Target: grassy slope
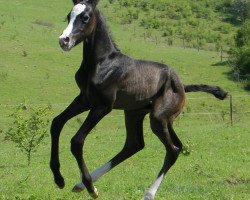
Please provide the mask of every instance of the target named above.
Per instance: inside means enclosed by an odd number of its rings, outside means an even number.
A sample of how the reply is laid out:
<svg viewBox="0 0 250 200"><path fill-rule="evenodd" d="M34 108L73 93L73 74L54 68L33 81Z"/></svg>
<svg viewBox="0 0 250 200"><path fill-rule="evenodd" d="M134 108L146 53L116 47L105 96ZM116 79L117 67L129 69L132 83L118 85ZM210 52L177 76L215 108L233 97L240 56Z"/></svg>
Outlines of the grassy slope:
<svg viewBox="0 0 250 200"><path fill-rule="evenodd" d="M30 104L52 104L52 113L51 118L58 113L79 93L74 81L74 74L81 60L81 46L75 48L72 52L64 53L58 47L57 37L66 25L63 21L67 11L71 8L71 1L62 2L58 0L51 2L47 5L47 1L36 2L29 0L21 1L15 0L8 2L0 0L1 7L0 12L0 46L0 102L1 106L0 129L5 130L11 123L7 117L13 110L13 106L4 106L8 104L17 104L25 100ZM243 115L236 115L236 124L232 127L228 125L228 114L223 122L222 116L187 115L181 116L177 121L176 129L181 139L192 151L189 156L181 156L177 163L169 173L160 189L156 199L211 199L249 199L249 155L250 151L248 143L249 139L249 114ZM55 188L48 166L49 158L49 137L34 156L31 166L27 168L25 158L21 152L11 143L3 141L3 134L0 134L1 149L0 154L0 186L0 199L11 199L15 197L37 199L90 199L86 192L79 194L73 194L69 191L78 179L78 170L76 164L69 151L69 139L79 126L76 120L72 120L66 125L61 138L61 149L62 171L66 179L66 188L62 191ZM110 27L120 48L125 52L137 58L144 58L166 63L175 68L185 83L196 83L201 82L219 85L235 95L244 95L249 94L235 83L227 79L228 68L224 66L212 66L219 61L219 55L215 52L200 51L162 46L157 46L152 43L145 43L137 38L133 40L130 29L112 23ZM151 133L148 126L148 119L145 119L145 137L146 149L103 177L96 185L100 191L101 199L138 199L153 180L162 162L164 150L161 144ZM123 118L120 111L114 111L99 124L93 134L87 139L85 149L87 163L91 171L110 158L123 147L124 133ZM223 102L212 99L190 99L194 97L211 97L203 94L188 94L188 102L184 112L228 112L228 101ZM235 111L247 111L249 107L249 96L243 99L235 99ZM35 21L52 22L52 27L41 26L33 23ZM85 114L79 118L84 119Z"/></svg>
<svg viewBox="0 0 250 200"><path fill-rule="evenodd" d="M180 0L178 2L170 0L165 0L154 2L148 0L140 1L129 1L131 0L120 1L112 0L112 4L105 2L103 4L107 13L106 14L110 21L128 25L134 34L134 37L142 38L146 36L147 40L155 41L157 37L158 43L168 43L167 41L171 40L175 46L183 46L183 36L185 39L184 46L197 48L197 42L202 43L202 48L208 50L215 50L217 45L222 45L224 50L233 45L233 40L237 25L229 24L229 20L232 16L225 10L229 10L228 6L230 3L226 6L226 1L218 1L214 0L204 1ZM142 4L146 7L142 10Z"/></svg>

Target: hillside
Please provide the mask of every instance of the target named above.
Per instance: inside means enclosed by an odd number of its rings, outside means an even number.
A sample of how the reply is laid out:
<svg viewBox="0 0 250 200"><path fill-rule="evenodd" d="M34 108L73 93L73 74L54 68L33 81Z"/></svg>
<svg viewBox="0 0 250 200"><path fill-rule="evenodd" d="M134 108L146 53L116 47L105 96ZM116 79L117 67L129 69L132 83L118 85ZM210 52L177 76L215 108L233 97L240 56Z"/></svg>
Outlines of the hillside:
<svg viewBox="0 0 250 200"><path fill-rule="evenodd" d="M126 27L136 37L144 38L144 40L150 40L157 43L191 48L213 50L228 49L234 42L233 38L240 22L234 17L230 11L233 3L233 1L224 0L220 1L212 0L201 1L197 0L181 0L177 1L169 0L152 1L148 0L111 0L107 1L102 1L101 3L106 16L111 23L119 24Z"/></svg>

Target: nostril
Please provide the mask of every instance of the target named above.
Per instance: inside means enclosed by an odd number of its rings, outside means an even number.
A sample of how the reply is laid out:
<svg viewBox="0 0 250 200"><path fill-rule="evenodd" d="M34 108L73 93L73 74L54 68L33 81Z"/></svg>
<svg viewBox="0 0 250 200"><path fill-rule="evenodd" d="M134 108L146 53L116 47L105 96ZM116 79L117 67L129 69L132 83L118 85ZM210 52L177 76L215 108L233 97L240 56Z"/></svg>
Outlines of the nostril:
<svg viewBox="0 0 250 200"><path fill-rule="evenodd" d="M64 37L66 38L63 38L64 43L69 43L70 39L69 37Z"/></svg>

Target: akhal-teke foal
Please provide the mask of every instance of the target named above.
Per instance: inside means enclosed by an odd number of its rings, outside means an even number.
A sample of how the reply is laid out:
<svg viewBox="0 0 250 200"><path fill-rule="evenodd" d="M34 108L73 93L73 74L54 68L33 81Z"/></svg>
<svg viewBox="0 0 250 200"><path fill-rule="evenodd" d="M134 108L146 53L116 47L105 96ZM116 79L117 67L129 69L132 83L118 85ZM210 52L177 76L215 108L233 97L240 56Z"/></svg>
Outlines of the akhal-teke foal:
<svg viewBox="0 0 250 200"><path fill-rule="evenodd" d="M98 193L93 184L100 177L131 156L144 148L143 129L143 122L145 115L149 113L151 128L153 132L160 140L166 148L166 154L164 163L155 181L146 192L143 198L145 200L153 199L166 173L175 162L182 148L182 143L178 138L173 128L173 121L181 112L185 102L185 92L200 91L211 93L216 97L220 99L225 99L227 93L219 87L206 85L190 85L184 86L173 69L171 69L166 65L154 62L134 59L120 52L113 41L107 27L104 19L97 7L98 0L87 0L81 1L73 0L74 5L71 11L68 15L68 25L59 38L59 44L63 50L68 51L79 43L83 41L83 60L80 67L75 76L76 82L81 92L66 109L61 114L54 118L51 128L51 137L52 141L50 166L54 176L55 183L62 189L65 185L64 180L60 172L60 166L58 153L59 149L58 145L60 133L65 123L73 117L85 111L89 111L86 119L71 141L71 150L79 166L81 179L80 183L76 184L72 191L78 192L86 188L90 195L94 198L98 198ZM113 158L108 162L90 174L83 158L83 145L86 138L90 132L103 117L109 113L113 109L124 109L126 130L126 140L123 149Z"/></svg>

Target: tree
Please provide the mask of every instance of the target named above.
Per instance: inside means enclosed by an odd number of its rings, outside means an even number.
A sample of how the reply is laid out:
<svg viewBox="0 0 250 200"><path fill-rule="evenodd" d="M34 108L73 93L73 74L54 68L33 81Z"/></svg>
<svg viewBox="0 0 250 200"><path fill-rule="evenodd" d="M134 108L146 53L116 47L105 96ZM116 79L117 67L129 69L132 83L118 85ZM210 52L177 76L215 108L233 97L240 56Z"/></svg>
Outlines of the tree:
<svg viewBox="0 0 250 200"><path fill-rule="evenodd" d="M29 108L23 104L21 104L11 116L13 118L13 122L11 126L7 132L5 134L5 139L14 142L19 149L25 153L27 157L28 165L30 165L31 155L31 154L37 150L37 148L44 138L48 136L48 125L49 121L43 118L48 114L48 108Z"/></svg>
<svg viewBox="0 0 250 200"><path fill-rule="evenodd" d="M233 13L236 18L240 18L241 21L244 22L250 17L250 4L249 0L235 0L232 5L231 8L232 13Z"/></svg>
<svg viewBox="0 0 250 200"><path fill-rule="evenodd" d="M247 45L240 48L231 48L229 52L230 56L229 62L230 61L233 72L238 76L236 77L243 77L243 79L247 78L250 74L250 46L248 45Z"/></svg>
<svg viewBox="0 0 250 200"><path fill-rule="evenodd" d="M230 57L230 61L231 61L234 73L236 73L240 76L243 76L250 75L250 20L247 20L237 32L236 36L235 37L235 47L231 48L229 52L231 59Z"/></svg>
<svg viewBox="0 0 250 200"><path fill-rule="evenodd" d="M250 44L250 20L247 20L237 32L235 38L235 43L238 48L248 45L249 42Z"/></svg>
<svg viewBox="0 0 250 200"><path fill-rule="evenodd" d="M243 76L250 75L250 47L248 46L243 46L245 47L241 48L236 52L235 57L235 68L234 70L238 71L241 76Z"/></svg>

